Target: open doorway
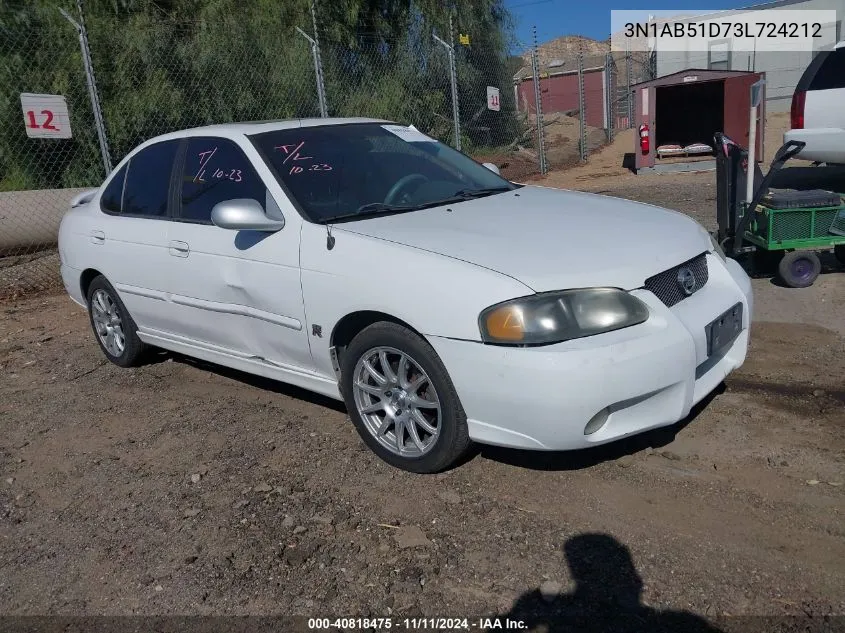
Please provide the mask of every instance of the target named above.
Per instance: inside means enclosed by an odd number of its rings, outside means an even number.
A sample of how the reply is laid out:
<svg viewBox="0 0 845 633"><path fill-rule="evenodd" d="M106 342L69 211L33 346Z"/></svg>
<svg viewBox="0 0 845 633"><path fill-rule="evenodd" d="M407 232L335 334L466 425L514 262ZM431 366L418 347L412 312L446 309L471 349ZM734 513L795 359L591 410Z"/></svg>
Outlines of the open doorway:
<svg viewBox="0 0 845 633"><path fill-rule="evenodd" d="M669 146L684 148L700 144L712 146L715 132L724 131L724 99L725 85L723 80L656 87L655 145L658 149ZM694 157L684 152L686 161ZM709 152L700 158L713 158Z"/></svg>

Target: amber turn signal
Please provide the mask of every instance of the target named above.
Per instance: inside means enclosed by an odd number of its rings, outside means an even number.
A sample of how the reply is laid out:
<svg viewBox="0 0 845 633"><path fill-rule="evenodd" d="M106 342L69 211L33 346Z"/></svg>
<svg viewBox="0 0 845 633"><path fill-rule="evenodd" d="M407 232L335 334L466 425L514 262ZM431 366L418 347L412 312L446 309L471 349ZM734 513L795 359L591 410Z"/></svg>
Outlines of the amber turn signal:
<svg viewBox="0 0 845 633"><path fill-rule="evenodd" d="M525 333L525 327L524 318L521 306L511 305L504 305L493 311L486 316L486 330L490 337L504 341L520 341L524 339Z"/></svg>

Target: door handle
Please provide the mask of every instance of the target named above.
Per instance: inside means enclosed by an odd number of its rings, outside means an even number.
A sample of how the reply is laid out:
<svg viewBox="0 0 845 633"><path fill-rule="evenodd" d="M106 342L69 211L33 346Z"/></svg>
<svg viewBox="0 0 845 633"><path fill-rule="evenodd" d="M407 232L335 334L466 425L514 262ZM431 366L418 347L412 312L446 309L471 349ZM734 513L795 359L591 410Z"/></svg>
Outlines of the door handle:
<svg viewBox="0 0 845 633"><path fill-rule="evenodd" d="M105 241L105 232L98 230L92 230L90 234L90 239L93 244L98 244L102 245Z"/></svg>
<svg viewBox="0 0 845 633"><path fill-rule="evenodd" d="M178 257L188 257L190 250L189 244L183 241L173 240L169 242L169 251L170 255Z"/></svg>

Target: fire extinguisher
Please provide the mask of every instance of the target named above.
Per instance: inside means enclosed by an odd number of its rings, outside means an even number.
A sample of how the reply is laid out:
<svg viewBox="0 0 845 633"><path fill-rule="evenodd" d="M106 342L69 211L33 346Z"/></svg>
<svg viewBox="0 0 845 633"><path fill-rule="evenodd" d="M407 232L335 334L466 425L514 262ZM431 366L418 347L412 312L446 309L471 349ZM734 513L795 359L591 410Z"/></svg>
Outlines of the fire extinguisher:
<svg viewBox="0 0 845 633"><path fill-rule="evenodd" d="M640 148L643 155L648 154L650 149L649 131L649 127L646 123L639 126L639 136Z"/></svg>

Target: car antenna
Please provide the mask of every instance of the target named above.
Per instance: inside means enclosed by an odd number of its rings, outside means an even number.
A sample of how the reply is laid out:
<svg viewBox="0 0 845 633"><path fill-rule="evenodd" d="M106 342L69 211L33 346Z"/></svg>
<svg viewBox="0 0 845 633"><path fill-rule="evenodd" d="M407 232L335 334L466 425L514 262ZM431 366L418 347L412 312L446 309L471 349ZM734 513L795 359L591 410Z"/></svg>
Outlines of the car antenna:
<svg viewBox="0 0 845 633"><path fill-rule="evenodd" d="M331 225L326 224L327 234L326 244L327 250L332 250L335 245L335 238L331 232Z"/></svg>

